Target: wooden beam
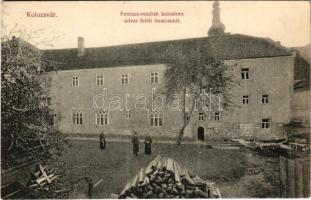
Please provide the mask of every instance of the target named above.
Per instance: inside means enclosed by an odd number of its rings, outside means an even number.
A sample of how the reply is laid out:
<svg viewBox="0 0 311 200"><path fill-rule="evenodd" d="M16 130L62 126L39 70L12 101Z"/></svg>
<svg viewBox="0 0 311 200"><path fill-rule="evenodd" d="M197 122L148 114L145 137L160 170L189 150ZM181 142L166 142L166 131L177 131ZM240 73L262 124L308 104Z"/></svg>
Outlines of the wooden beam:
<svg viewBox="0 0 311 200"><path fill-rule="evenodd" d="M40 170L47 181L49 183L51 183L51 181L46 173L43 168L41 164L40 163L39 168Z"/></svg>

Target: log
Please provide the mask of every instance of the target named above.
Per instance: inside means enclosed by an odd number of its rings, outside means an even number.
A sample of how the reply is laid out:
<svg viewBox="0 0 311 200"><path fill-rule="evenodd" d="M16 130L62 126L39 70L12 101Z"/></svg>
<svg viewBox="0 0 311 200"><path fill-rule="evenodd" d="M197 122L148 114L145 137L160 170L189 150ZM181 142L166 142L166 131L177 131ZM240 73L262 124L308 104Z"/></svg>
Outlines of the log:
<svg viewBox="0 0 311 200"><path fill-rule="evenodd" d="M51 182L52 181L58 178L60 176L57 175L50 178ZM49 183L45 181L39 184L41 187L42 187L46 185L47 184Z"/></svg>
<svg viewBox="0 0 311 200"><path fill-rule="evenodd" d="M168 162L166 157L162 157L162 164L163 162L162 166L164 170L165 169L167 168L167 164Z"/></svg>
<svg viewBox="0 0 311 200"><path fill-rule="evenodd" d="M55 174L50 174L48 177L48 181L44 175L44 177L41 177L36 180L37 184L39 184L45 181L47 181L49 182L47 183L51 183L50 177L51 179L54 175Z"/></svg>
<svg viewBox="0 0 311 200"><path fill-rule="evenodd" d="M40 163L39 168L40 170L43 176L44 176L48 183L51 183L51 181L48 176L44 170L44 169Z"/></svg>
<svg viewBox="0 0 311 200"><path fill-rule="evenodd" d="M139 177L138 181L140 184L144 182L145 178L144 174L145 176L144 170L142 167L139 173Z"/></svg>
<svg viewBox="0 0 311 200"><path fill-rule="evenodd" d="M168 158L167 163L166 169L171 172L174 172L174 163L172 159L170 158Z"/></svg>
<svg viewBox="0 0 311 200"><path fill-rule="evenodd" d="M176 184L179 186L181 186L181 182L179 174L179 172L176 162L174 162L174 174L175 178L174 176Z"/></svg>

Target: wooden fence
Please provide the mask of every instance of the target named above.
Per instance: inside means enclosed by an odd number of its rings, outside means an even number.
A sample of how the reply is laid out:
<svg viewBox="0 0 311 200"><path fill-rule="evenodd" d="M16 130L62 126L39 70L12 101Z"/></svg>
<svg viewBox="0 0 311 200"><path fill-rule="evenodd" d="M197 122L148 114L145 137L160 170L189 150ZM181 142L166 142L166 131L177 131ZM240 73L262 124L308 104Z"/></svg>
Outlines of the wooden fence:
<svg viewBox="0 0 311 200"><path fill-rule="evenodd" d="M281 197L286 198L303 198L310 197L310 158L301 158L291 159L284 157L280 156L280 193Z"/></svg>

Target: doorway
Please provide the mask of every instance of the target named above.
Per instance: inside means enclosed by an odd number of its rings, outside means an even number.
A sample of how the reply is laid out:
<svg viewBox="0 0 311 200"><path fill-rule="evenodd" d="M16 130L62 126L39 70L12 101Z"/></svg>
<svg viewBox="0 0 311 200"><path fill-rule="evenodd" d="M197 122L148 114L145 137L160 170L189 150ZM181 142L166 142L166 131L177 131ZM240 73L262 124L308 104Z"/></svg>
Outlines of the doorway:
<svg viewBox="0 0 311 200"><path fill-rule="evenodd" d="M197 136L198 140L203 141L204 141L204 128L203 127L199 127L197 131Z"/></svg>

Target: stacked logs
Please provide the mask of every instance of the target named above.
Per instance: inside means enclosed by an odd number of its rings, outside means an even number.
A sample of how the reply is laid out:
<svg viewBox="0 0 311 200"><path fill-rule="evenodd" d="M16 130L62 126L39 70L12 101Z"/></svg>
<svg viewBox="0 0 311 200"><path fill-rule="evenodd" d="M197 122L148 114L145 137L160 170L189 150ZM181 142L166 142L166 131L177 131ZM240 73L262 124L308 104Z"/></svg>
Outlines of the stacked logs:
<svg viewBox="0 0 311 200"><path fill-rule="evenodd" d="M191 175L187 169L183 168L176 162L173 159L159 156L157 156L154 160L150 162L146 169L142 168L136 176L127 184L120 194L119 198L183 198L221 198L219 190L215 186L215 184L207 181L202 180L198 175Z"/></svg>
<svg viewBox="0 0 311 200"><path fill-rule="evenodd" d="M50 184L56 179L59 178L57 177L59 176L54 174L54 169L47 169L43 167L41 166L43 165L39 165L38 168L38 170L34 173L30 174L32 175L32 177L29 184L29 188L35 189L38 188L42 188L46 187Z"/></svg>

